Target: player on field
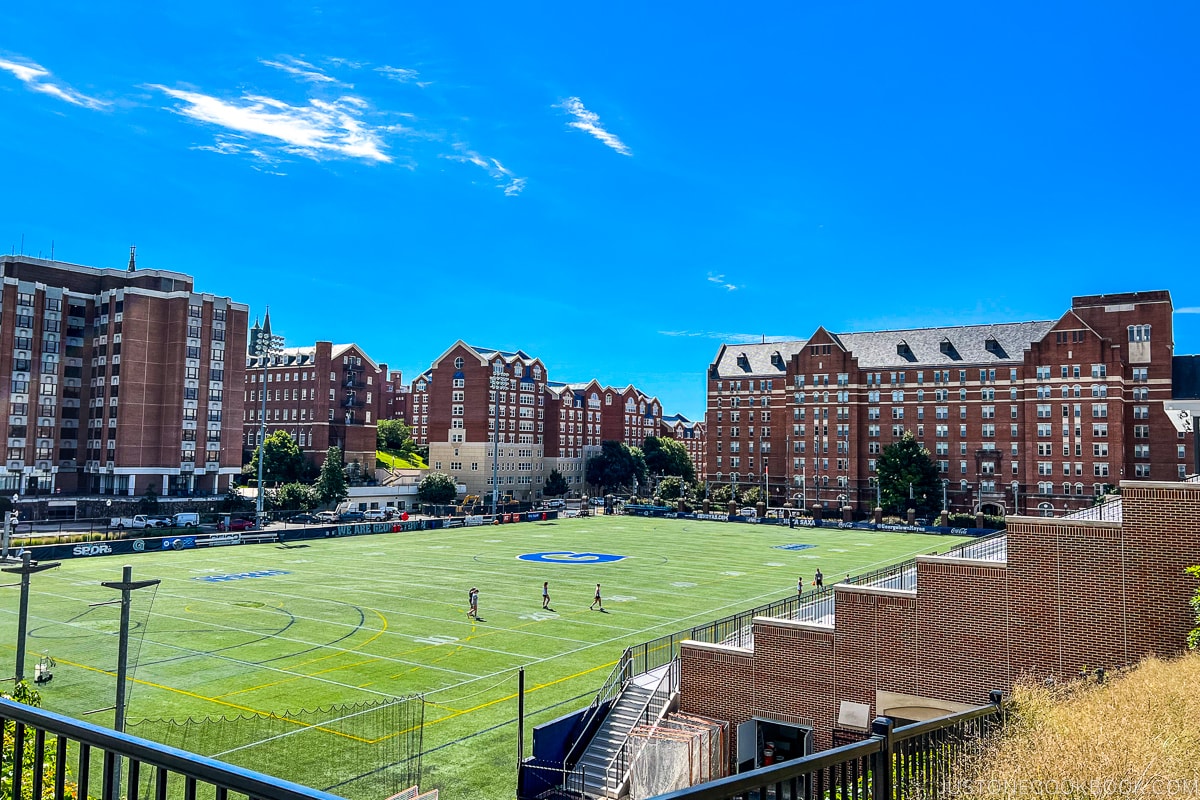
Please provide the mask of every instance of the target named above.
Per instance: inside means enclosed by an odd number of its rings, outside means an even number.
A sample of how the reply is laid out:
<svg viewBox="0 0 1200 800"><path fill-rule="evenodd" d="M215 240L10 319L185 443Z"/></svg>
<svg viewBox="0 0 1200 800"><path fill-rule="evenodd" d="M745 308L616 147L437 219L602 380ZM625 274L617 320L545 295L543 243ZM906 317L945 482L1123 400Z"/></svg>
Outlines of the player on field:
<svg viewBox="0 0 1200 800"><path fill-rule="evenodd" d="M550 599L548 588L548 581L543 582L542 595L542 609L549 609Z"/></svg>
<svg viewBox="0 0 1200 800"><path fill-rule="evenodd" d="M597 582L593 602L589 607L590 611L598 606L600 611L604 611L602 603L601 592L601 585Z"/></svg>

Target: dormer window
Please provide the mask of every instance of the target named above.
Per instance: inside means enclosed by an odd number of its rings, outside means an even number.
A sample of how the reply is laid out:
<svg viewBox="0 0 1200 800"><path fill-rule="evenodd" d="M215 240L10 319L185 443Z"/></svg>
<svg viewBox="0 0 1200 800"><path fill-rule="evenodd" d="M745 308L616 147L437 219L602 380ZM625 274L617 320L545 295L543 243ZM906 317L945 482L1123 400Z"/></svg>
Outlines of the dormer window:
<svg viewBox="0 0 1200 800"><path fill-rule="evenodd" d="M905 358L912 356L912 350L906 341L902 339L896 346L897 354Z"/></svg>
<svg viewBox="0 0 1200 800"><path fill-rule="evenodd" d="M747 356L745 353L741 353L737 358L737 365L744 370L749 370L749 361Z"/></svg>
<svg viewBox="0 0 1200 800"><path fill-rule="evenodd" d="M783 369L785 368L784 359L779 351L775 351L771 357L771 362L776 368Z"/></svg>

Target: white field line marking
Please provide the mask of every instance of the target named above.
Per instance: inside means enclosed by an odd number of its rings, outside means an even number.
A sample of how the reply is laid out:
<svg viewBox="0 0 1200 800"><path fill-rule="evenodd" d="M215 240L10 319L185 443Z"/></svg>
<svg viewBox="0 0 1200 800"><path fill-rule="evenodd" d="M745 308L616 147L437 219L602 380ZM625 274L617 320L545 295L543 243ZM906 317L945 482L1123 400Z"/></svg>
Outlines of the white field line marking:
<svg viewBox="0 0 1200 800"><path fill-rule="evenodd" d="M301 639L245 629L213 621L205 621L205 625L225 631L260 637L267 635L274 639L313 649L330 650L332 655L349 654L362 656L409 666L435 669L439 671L460 675L473 676L473 673L405 660L391 656L364 652ZM206 655L235 663L274 670L300 677L312 677L280 668L272 667L207 651L197 650L150 637L150 644L197 655ZM154 612L151 617L195 625L199 623L196 619L158 612ZM97 636L112 636L116 633L99 633L86 626L60 621L52 621L60 625L87 630ZM38 594L75 601L79 598L43 591ZM322 623L343 627L362 627L348 624L317 620ZM147 619L146 626L148 631L152 630L151 621ZM375 633L379 630L364 627L364 631ZM328 681L337 685L346 685L333 681ZM513 658L522 658L515 654Z"/></svg>

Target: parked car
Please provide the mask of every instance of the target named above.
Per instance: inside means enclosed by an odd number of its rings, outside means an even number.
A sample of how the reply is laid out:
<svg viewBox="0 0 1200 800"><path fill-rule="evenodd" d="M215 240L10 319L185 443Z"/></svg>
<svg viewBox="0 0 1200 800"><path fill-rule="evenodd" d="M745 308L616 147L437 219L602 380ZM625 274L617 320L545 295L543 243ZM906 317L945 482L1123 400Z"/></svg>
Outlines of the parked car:
<svg viewBox="0 0 1200 800"><path fill-rule="evenodd" d="M383 521L387 519L387 512L383 509L369 509L363 513L364 519L368 521Z"/></svg>
<svg viewBox="0 0 1200 800"><path fill-rule="evenodd" d="M316 524L322 521L317 515L309 513L299 513L287 518L286 521L293 524Z"/></svg>
<svg viewBox="0 0 1200 800"><path fill-rule="evenodd" d="M361 511L345 511L338 515L338 521L343 522L360 522L365 520L365 514Z"/></svg>
<svg viewBox="0 0 1200 800"><path fill-rule="evenodd" d="M146 515L136 515L132 517L112 517L108 527L122 529L127 528L140 529L150 527L158 527Z"/></svg>
<svg viewBox="0 0 1200 800"><path fill-rule="evenodd" d="M172 516L148 516L147 519L148 526L162 528L171 527L175 524Z"/></svg>
<svg viewBox="0 0 1200 800"><path fill-rule="evenodd" d="M335 512L326 510L328 511L321 511L314 515L318 523L328 524L336 523L340 516Z"/></svg>
<svg viewBox="0 0 1200 800"><path fill-rule="evenodd" d="M753 507L744 507L739 509L737 513L740 516L753 518L757 516L757 510Z"/></svg>
<svg viewBox="0 0 1200 800"><path fill-rule="evenodd" d="M543 502L546 509L563 509L566 505L565 500L561 499L553 499Z"/></svg>
<svg viewBox="0 0 1200 800"><path fill-rule="evenodd" d="M195 512L181 512L174 515L173 520L174 527L198 527L200 523L199 514Z"/></svg>
<svg viewBox="0 0 1200 800"><path fill-rule="evenodd" d="M251 530L255 527L255 521L241 518L236 518L229 521L227 526L224 520L218 521L217 530L223 532L227 531L236 532Z"/></svg>

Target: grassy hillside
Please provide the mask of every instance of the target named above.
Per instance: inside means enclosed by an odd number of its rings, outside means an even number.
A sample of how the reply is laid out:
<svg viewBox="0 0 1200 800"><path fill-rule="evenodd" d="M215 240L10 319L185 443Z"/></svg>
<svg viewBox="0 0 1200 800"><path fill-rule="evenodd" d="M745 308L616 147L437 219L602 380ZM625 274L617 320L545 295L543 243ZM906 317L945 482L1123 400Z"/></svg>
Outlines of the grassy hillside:
<svg viewBox="0 0 1200 800"><path fill-rule="evenodd" d="M380 449L377 453L377 468L406 469L424 469L428 467L426 461L416 454L403 455L397 451L392 451Z"/></svg>
<svg viewBox="0 0 1200 800"><path fill-rule="evenodd" d="M961 775L954 798L1139 798L1200 797L1200 651L1171 661L1148 659L1134 670L1099 683L1093 678L1068 687L1020 686L1013 695L1017 711L1012 724L1002 739L980 756L971 774Z"/></svg>

